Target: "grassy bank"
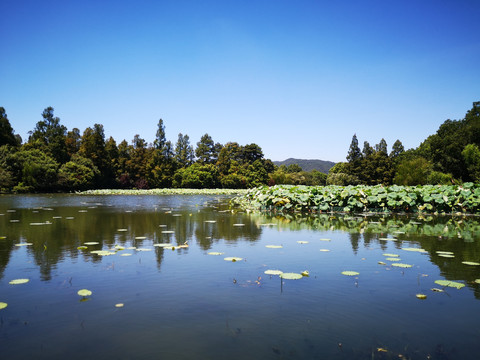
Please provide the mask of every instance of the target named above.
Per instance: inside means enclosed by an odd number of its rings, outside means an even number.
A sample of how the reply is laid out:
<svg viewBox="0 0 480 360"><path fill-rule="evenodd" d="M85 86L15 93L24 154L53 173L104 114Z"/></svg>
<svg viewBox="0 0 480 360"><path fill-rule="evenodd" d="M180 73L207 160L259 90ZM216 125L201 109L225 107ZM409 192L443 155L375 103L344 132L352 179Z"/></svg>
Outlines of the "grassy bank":
<svg viewBox="0 0 480 360"><path fill-rule="evenodd" d="M133 189L98 189L96 190L89 190L76 193L82 195L240 195L244 194L248 191L244 189L147 189L143 190Z"/></svg>
<svg viewBox="0 0 480 360"><path fill-rule="evenodd" d="M269 187L265 186L248 190L247 192L232 199L232 203L245 209L254 210L264 210L284 212L326 212L330 211L351 212L379 211L390 212L463 213L480 214L480 184L466 183L461 186L449 185L435 186L431 185L417 186L394 186L385 187L380 185L374 186L300 186L284 185Z"/></svg>

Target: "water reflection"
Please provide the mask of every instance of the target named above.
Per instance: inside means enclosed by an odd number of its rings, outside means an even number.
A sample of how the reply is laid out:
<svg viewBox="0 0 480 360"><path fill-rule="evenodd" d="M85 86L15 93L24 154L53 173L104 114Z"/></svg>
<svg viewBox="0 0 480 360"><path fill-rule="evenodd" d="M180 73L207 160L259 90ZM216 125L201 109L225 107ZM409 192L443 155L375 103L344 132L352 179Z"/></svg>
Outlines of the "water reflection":
<svg viewBox="0 0 480 360"><path fill-rule="evenodd" d="M42 280L50 280L57 264L68 258L97 263L102 262L102 257L92 254L89 250L110 249L117 245L125 247L142 247L160 243L187 244L205 251L212 249L219 241L232 244L239 242L257 242L266 228L293 232L307 230L322 232L347 232L352 250L356 255L360 248L369 248L375 245L385 250L392 244L397 249L404 247L420 247L426 250L431 262L437 265L445 279L463 280L474 290L476 298L480 296L478 285L473 281L480 277L480 267L463 265L462 261L480 261L480 222L478 217L438 216L394 216L363 214L355 216L330 214L281 216L269 214L249 214L230 210L227 197L199 196L148 196L130 197L120 196L88 197L62 195L58 196L5 196L0 199L0 272L1 277L19 243L33 243L25 249L28 255L39 269ZM160 270L166 249L155 247L157 265ZM455 258L446 258L438 255L437 251L449 251L455 254ZM77 249L86 242L99 242L87 250ZM188 253L190 248L183 248L179 252ZM382 238L393 238L398 239L387 241Z"/></svg>

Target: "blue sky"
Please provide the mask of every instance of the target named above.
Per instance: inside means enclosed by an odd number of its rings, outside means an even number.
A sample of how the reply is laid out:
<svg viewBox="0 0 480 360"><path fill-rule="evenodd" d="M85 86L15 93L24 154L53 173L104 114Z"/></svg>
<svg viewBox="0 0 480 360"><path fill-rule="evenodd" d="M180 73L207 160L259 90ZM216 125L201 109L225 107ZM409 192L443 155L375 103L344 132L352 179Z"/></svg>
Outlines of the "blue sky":
<svg viewBox="0 0 480 360"><path fill-rule="evenodd" d="M447 119L462 119L474 101L480 101L480 2L476 0L389 1L239 0L106 1L0 0L0 100L16 133L26 139L46 107L52 106L63 124L70 130L75 126L82 131L98 122L104 125L106 138L131 141L136 133L149 142L153 142L159 118L164 120L167 138L175 143L178 133L188 134L193 145L207 132L217 142L235 141L241 144L255 143L261 146L266 157L281 161L289 157L344 161L353 135L357 134L361 147L366 139L373 146L383 137L390 147L399 138L407 149L416 147Z"/></svg>

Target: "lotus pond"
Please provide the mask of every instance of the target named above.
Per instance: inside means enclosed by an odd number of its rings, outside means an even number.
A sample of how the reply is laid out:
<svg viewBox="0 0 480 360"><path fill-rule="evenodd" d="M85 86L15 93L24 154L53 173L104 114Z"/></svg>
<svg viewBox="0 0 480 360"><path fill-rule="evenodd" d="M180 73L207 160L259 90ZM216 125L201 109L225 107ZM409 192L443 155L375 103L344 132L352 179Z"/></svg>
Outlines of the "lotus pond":
<svg viewBox="0 0 480 360"><path fill-rule="evenodd" d="M473 216L443 216L360 214L273 215L243 212L229 207L229 195L146 196L28 195L0 197L0 355L2 359L400 359L479 359L480 348L480 220Z"/></svg>

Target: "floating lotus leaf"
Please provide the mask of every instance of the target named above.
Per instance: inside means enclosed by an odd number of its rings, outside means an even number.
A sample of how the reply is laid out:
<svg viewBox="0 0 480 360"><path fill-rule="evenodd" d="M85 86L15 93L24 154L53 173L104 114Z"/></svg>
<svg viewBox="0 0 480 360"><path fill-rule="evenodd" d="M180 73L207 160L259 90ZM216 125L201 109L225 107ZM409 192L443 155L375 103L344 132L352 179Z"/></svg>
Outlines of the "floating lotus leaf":
<svg viewBox="0 0 480 360"><path fill-rule="evenodd" d="M455 257L454 255L446 254L438 254L439 257L450 258L455 258Z"/></svg>
<svg viewBox="0 0 480 360"><path fill-rule="evenodd" d="M390 257L385 259L388 261L401 261L401 260L400 258Z"/></svg>
<svg viewBox="0 0 480 360"><path fill-rule="evenodd" d="M436 292L444 292L444 290L443 289L435 288L431 288L431 291Z"/></svg>
<svg viewBox="0 0 480 360"><path fill-rule="evenodd" d="M400 256L396 254L384 253L383 256L390 257L398 257Z"/></svg>
<svg viewBox="0 0 480 360"><path fill-rule="evenodd" d="M149 248L137 248L136 251L146 252L151 251L153 250Z"/></svg>
<svg viewBox="0 0 480 360"><path fill-rule="evenodd" d="M117 253L105 250L92 250L94 251L90 251L90 253L96 254L100 256L105 256L114 255Z"/></svg>
<svg viewBox="0 0 480 360"><path fill-rule="evenodd" d="M27 283L29 282L29 279L14 279L16 280L12 280L8 283L14 285L15 285Z"/></svg>
<svg viewBox="0 0 480 360"><path fill-rule="evenodd" d="M11 223L17 223L21 220L15 219L10 220Z"/></svg>
<svg viewBox="0 0 480 360"><path fill-rule="evenodd" d="M33 222L35 223L30 223L31 226L37 226L46 225L46 223L37 223Z"/></svg>
<svg viewBox="0 0 480 360"><path fill-rule="evenodd" d="M172 234L175 232L171 230L165 230L160 233L167 234Z"/></svg>
<svg viewBox="0 0 480 360"><path fill-rule="evenodd" d="M159 227L166 227L168 226L164 224L160 224L162 225L159 225Z"/></svg>
<svg viewBox="0 0 480 360"><path fill-rule="evenodd" d="M132 254L130 253L124 253L119 256L132 256Z"/></svg>
<svg viewBox="0 0 480 360"><path fill-rule="evenodd" d="M115 245L114 248L115 249L119 251L124 250L125 250L125 247L124 247L120 245Z"/></svg>
<svg viewBox="0 0 480 360"><path fill-rule="evenodd" d="M79 250L84 250L89 248L86 246L80 246L76 248Z"/></svg>
<svg viewBox="0 0 480 360"><path fill-rule="evenodd" d="M143 236L139 236L134 238L137 240L144 240L148 238L144 236Z"/></svg>
<svg viewBox="0 0 480 360"><path fill-rule="evenodd" d="M5 308L9 305L8 304L4 302L0 302L0 310Z"/></svg>
<svg viewBox="0 0 480 360"><path fill-rule="evenodd" d="M259 226L274 226L277 224L273 223L266 223L262 224L259 224Z"/></svg>
<svg viewBox="0 0 480 360"><path fill-rule="evenodd" d="M480 263L476 262L467 261L463 261L462 264L474 266L480 266Z"/></svg>
<svg viewBox="0 0 480 360"><path fill-rule="evenodd" d="M85 213L88 211L86 210L80 210L77 212L81 213Z"/></svg>
<svg viewBox="0 0 480 360"><path fill-rule="evenodd" d="M322 241L331 241L331 239L327 238L322 238L318 240Z"/></svg>
<svg viewBox="0 0 480 360"><path fill-rule="evenodd" d="M216 221L214 220L207 220L203 222L207 223L216 223Z"/></svg>
<svg viewBox="0 0 480 360"><path fill-rule="evenodd" d="M318 251L323 252L330 252L330 250L328 249L321 249Z"/></svg>
<svg viewBox="0 0 480 360"><path fill-rule="evenodd" d="M453 255L454 255L454 253L449 251L436 251L437 254Z"/></svg>
<svg viewBox="0 0 480 360"><path fill-rule="evenodd" d="M123 303L119 303L114 305L116 306L114 307L120 308L124 307L124 304Z"/></svg>
<svg viewBox="0 0 480 360"><path fill-rule="evenodd" d="M233 224L234 227L241 227L245 226L245 224Z"/></svg>
<svg viewBox="0 0 480 360"><path fill-rule="evenodd" d="M424 249L420 248L415 248L407 247L405 248L401 248L402 250L414 252L419 252L423 253L428 252Z"/></svg>
<svg viewBox="0 0 480 360"><path fill-rule="evenodd" d="M100 243L98 242L88 242L84 243L84 245L97 245Z"/></svg>
<svg viewBox="0 0 480 360"><path fill-rule="evenodd" d="M65 219L69 220L73 220L75 218L73 217L66 217Z"/></svg>
<svg viewBox="0 0 480 360"><path fill-rule="evenodd" d="M405 234L405 232L401 231L396 231L393 233L398 234Z"/></svg>
<svg viewBox="0 0 480 360"><path fill-rule="evenodd" d="M378 264L381 265L386 265L386 263L382 261L378 261Z"/></svg>
<svg viewBox="0 0 480 360"><path fill-rule="evenodd" d="M20 244L16 244L14 245L20 247L23 246L30 246L34 244L32 243L18 243Z"/></svg>
<svg viewBox="0 0 480 360"><path fill-rule="evenodd" d="M393 263L392 266L403 268L411 268L412 266L413 265L401 263Z"/></svg>
<svg viewBox="0 0 480 360"><path fill-rule="evenodd" d="M480 279L475 279L474 282L478 284L480 284Z"/></svg>
<svg viewBox="0 0 480 360"><path fill-rule="evenodd" d="M153 246L160 247L171 247L174 245L171 243L156 243L158 244L154 244Z"/></svg>
<svg viewBox="0 0 480 360"><path fill-rule="evenodd" d="M283 274L283 272L279 270L266 270L264 273L268 275L279 275Z"/></svg>
<svg viewBox="0 0 480 360"><path fill-rule="evenodd" d="M125 228L120 228L122 229L117 229L118 232L126 232L129 230Z"/></svg>
<svg viewBox="0 0 480 360"><path fill-rule="evenodd" d="M423 294L416 294L416 297L419 299L423 300L427 298L427 295Z"/></svg>
<svg viewBox="0 0 480 360"><path fill-rule="evenodd" d="M87 289L82 289L77 292L78 295L83 297L90 296L92 295L92 291L91 291Z"/></svg>
<svg viewBox="0 0 480 360"><path fill-rule="evenodd" d="M137 248L133 246L125 248L128 250L134 250Z"/></svg>
<svg viewBox="0 0 480 360"><path fill-rule="evenodd" d="M353 271L343 271L341 274L348 276L354 276L359 275L359 272Z"/></svg>
<svg viewBox="0 0 480 360"><path fill-rule="evenodd" d="M393 238L389 238L381 237L383 238L379 238L379 240L388 241L394 241L399 239Z"/></svg>
<svg viewBox="0 0 480 360"><path fill-rule="evenodd" d="M297 241L298 244L307 244L310 242L306 241Z"/></svg>
<svg viewBox="0 0 480 360"><path fill-rule="evenodd" d="M172 216L177 217L179 217L183 215L181 214L172 214Z"/></svg>
<svg viewBox="0 0 480 360"><path fill-rule="evenodd" d="M302 274L300 275L308 277L309 276L309 272L310 271L306 270L300 273Z"/></svg>
<svg viewBox="0 0 480 360"><path fill-rule="evenodd" d="M0 240L1 238L2 240L7 238L5 237L7 236L0 236Z"/></svg>
<svg viewBox="0 0 480 360"><path fill-rule="evenodd" d="M212 255L217 256L222 255L225 253L221 252L209 252L208 255Z"/></svg>
<svg viewBox="0 0 480 360"><path fill-rule="evenodd" d="M63 217L59 216L54 216L51 218L56 219L60 219Z"/></svg>
<svg viewBox="0 0 480 360"><path fill-rule="evenodd" d="M303 275L298 273L284 273L280 274L280 276L282 279L295 280L303 278Z"/></svg>
<svg viewBox="0 0 480 360"><path fill-rule="evenodd" d="M446 287L451 287L459 289L465 287L465 284L457 282L446 280L436 280L435 283L441 286Z"/></svg>
<svg viewBox="0 0 480 360"><path fill-rule="evenodd" d="M234 262L243 260L243 258L237 257L228 257L224 258L225 261L229 261Z"/></svg>
<svg viewBox="0 0 480 360"><path fill-rule="evenodd" d="M281 245L267 245L264 247L269 248L275 249L279 248L283 248L283 246Z"/></svg>

